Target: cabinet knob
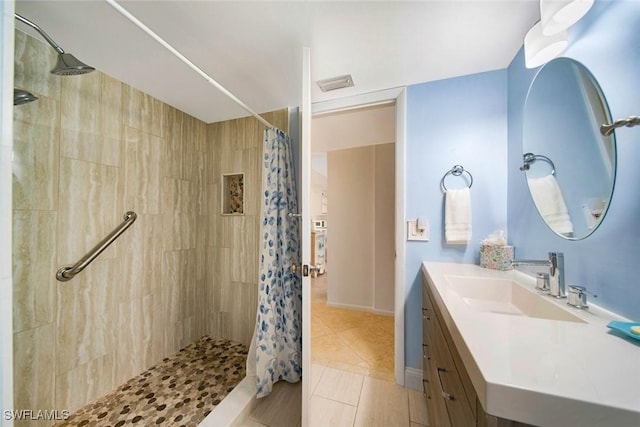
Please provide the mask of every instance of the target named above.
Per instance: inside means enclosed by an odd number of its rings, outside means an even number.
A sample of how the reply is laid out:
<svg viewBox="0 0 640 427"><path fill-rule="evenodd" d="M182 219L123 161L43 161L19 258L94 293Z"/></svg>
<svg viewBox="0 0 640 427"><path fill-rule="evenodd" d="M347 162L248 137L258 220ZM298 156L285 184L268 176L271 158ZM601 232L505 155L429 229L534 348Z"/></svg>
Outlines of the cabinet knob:
<svg viewBox="0 0 640 427"><path fill-rule="evenodd" d="M449 401L455 400L453 395L452 395L448 393L443 391L441 396L447 400L451 400Z"/></svg>

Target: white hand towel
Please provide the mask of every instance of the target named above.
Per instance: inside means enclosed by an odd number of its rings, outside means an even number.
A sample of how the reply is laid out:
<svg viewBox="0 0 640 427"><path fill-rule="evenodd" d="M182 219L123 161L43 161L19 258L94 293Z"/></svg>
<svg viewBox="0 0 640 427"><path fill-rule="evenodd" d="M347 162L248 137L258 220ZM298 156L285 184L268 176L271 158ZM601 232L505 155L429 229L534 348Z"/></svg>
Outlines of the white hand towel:
<svg viewBox="0 0 640 427"><path fill-rule="evenodd" d="M450 189L445 192L445 240L447 244L467 244L471 237L471 200L469 187L464 189L454 190Z"/></svg>
<svg viewBox="0 0 640 427"><path fill-rule="evenodd" d="M529 188L533 199L541 215L547 224L557 233L567 235L573 233L573 225L567 209L563 195L559 185L556 179L553 175L548 175L544 177L528 179Z"/></svg>

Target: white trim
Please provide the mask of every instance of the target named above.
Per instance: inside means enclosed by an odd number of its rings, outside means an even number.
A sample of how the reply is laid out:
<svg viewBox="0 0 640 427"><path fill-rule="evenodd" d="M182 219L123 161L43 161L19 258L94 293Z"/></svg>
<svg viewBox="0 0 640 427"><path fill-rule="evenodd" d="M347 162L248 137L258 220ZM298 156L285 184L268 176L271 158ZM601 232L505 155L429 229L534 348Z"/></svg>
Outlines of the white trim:
<svg viewBox="0 0 640 427"><path fill-rule="evenodd" d="M395 88L357 95L350 97L318 102L312 104L312 114L313 116L351 110L366 106L368 107L393 103L404 90L404 86L399 88Z"/></svg>
<svg viewBox="0 0 640 427"><path fill-rule="evenodd" d="M405 387L411 389L423 392L423 374L422 370L417 369L409 367L405 369L404 377Z"/></svg>
<svg viewBox="0 0 640 427"><path fill-rule="evenodd" d="M395 377L397 384L406 385L405 366L405 309L407 294L405 287L405 230L404 225L406 205L406 89L402 88L396 99L396 123L395 166L395 195L396 199L395 206L395 246L396 250L395 271L395 352Z"/></svg>
<svg viewBox="0 0 640 427"><path fill-rule="evenodd" d="M311 231L310 198L309 191L310 187L311 153L311 118L312 114L311 97L311 53L309 47L303 47L302 58L302 93L300 113L300 175L301 203L299 207L302 215L301 234L301 265L309 265L311 256ZM309 412L311 393L310 389L311 383L311 277L302 275L302 403L301 426L308 427L310 421Z"/></svg>
<svg viewBox="0 0 640 427"><path fill-rule="evenodd" d="M404 241L405 231L404 227L406 190L405 176L406 166L405 156L406 148L406 88L398 87L350 97L313 103L312 108L313 115L324 114L367 106L385 104L391 102L396 102L395 180L396 206L395 215L395 248L396 252L394 285L395 291L394 324L395 329L394 338L394 373L396 384L405 385L405 334L404 309L406 301L405 278L405 252Z"/></svg>
<svg viewBox="0 0 640 427"><path fill-rule="evenodd" d="M350 304L336 303L332 303L327 301L326 305L331 307L340 308L344 308L352 310L367 312L379 315L390 316L394 316L394 311L380 310L373 307L357 305Z"/></svg>
<svg viewBox="0 0 640 427"><path fill-rule="evenodd" d="M1 103L2 115L0 149L0 233L3 237L0 241L0 340L1 344L0 349L0 407L4 410L14 410L13 371L13 334L12 309L13 305L12 286L12 170L13 124L14 52L14 31L15 27L14 16L15 5L14 1L3 1L2 6L2 24L0 28L2 35L1 61L2 75ZM13 420L0 419L0 425L10 427L14 425Z"/></svg>

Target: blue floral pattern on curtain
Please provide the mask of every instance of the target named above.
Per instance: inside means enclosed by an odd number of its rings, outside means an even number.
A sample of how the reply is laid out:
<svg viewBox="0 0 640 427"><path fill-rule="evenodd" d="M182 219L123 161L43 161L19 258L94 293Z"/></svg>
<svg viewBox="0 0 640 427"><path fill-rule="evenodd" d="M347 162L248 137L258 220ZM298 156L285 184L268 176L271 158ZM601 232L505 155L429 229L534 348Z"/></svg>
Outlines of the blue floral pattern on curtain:
<svg viewBox="0 0 640 427"><path fill-rule="evenodd" d="M274 383L280 380L295 382L300 381L302 373L301 364L302 360L301 279L298 274L293 274L290 269L293 264L300 265L299 218L287 215L291 213L297 213L297 195L295 185L291 149L289 137L283 132L277 129L267 129L265 133L262 182L263 190L261 233L260 275L259 280L258 307L256 326L256 348L257 398L270 394Z"/></svg>

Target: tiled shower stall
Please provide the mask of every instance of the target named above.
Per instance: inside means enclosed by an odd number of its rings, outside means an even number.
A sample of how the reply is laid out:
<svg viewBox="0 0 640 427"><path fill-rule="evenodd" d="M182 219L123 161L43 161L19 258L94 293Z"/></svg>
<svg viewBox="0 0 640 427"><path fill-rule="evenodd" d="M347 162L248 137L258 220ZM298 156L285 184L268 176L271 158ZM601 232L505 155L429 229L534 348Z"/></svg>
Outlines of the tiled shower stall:
<svg viewBox="0 0 640 427"><path fill-rule="evenodd" d="M263 126L251 117L208 125L99 71L81 76L62 77L49 74L56 53L47 45L17 30L15 34L15 86L32 92L40 99L14 108L13 231L14 408L75 410L202 336L223 337L248 345L253 331L257 301L258 244ZM94 262L70 282L57 282L54 274L60 267L73 264L115 227L129 209L138 213L138 220ZM221 174L244 173L244 215L221 215ZM265 119L287 132L288 109L265 114Z"/></svg>

